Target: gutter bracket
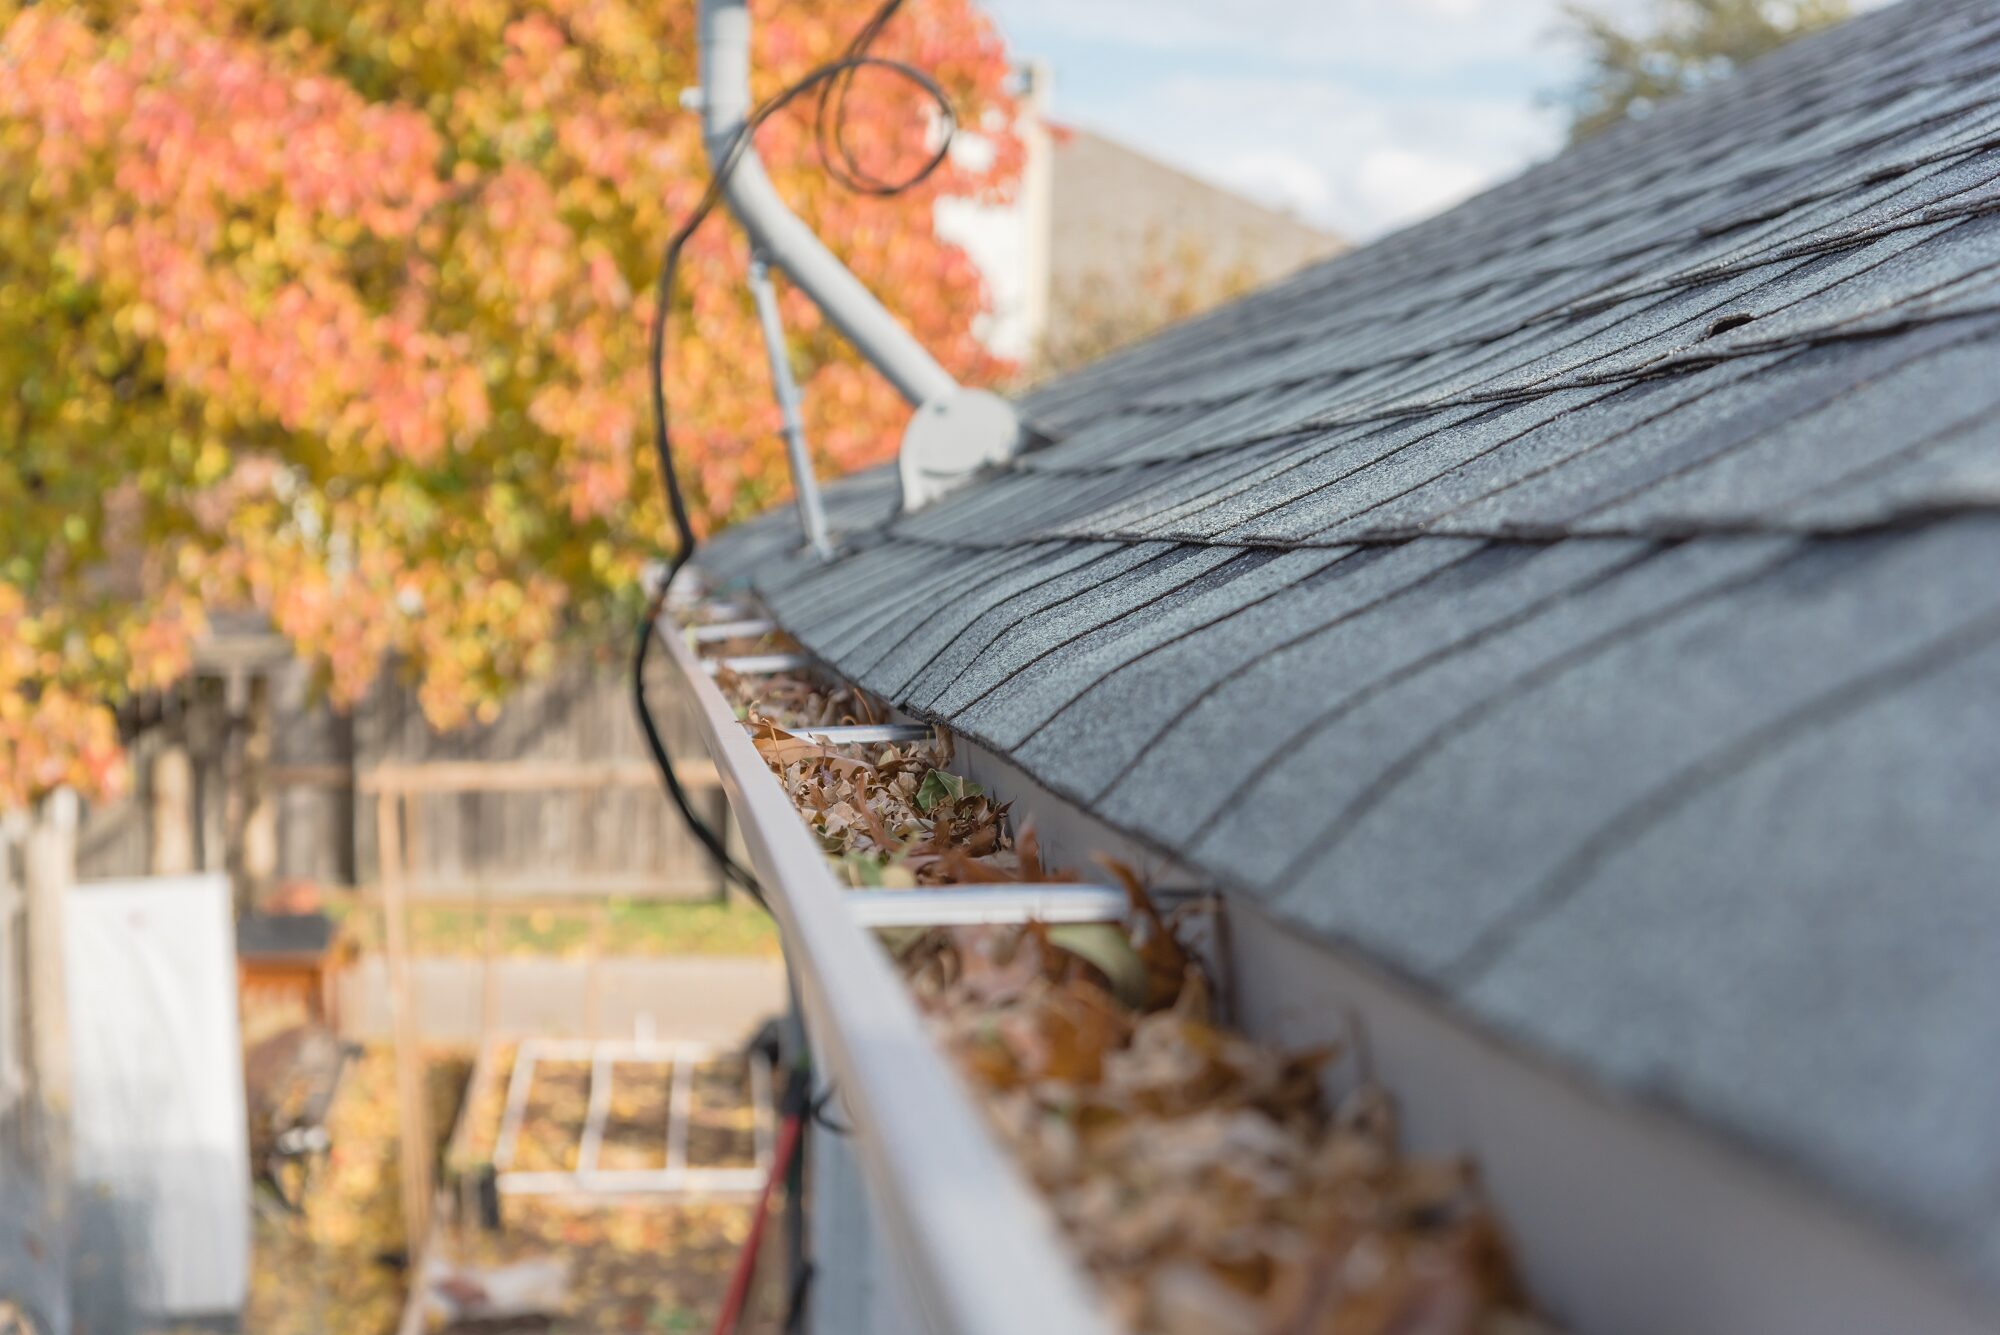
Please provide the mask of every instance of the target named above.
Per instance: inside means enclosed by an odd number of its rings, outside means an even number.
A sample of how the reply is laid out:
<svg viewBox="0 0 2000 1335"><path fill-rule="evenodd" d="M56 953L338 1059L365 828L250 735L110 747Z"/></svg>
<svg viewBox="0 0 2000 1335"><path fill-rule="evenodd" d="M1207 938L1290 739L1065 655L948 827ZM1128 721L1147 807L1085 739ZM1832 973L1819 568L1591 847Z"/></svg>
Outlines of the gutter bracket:
<svg viewBox="0 0 2000 1335"><path fill-rule="evenodd" d="M903 513L916 510L1018 452L1023 434L1016 409L995 393L962 387L784 203L770 180L753 145L747 145L723 185L723 198L748 234L754 251L785 273L916 411L904 433L899 459ZM750 114L749 77L750 22L745 0L701 0L699 15L701 95L704 143L712 164L727 154ZM795 486L802 499L812 484L809 469L801 476L794 456Z"/></svg>

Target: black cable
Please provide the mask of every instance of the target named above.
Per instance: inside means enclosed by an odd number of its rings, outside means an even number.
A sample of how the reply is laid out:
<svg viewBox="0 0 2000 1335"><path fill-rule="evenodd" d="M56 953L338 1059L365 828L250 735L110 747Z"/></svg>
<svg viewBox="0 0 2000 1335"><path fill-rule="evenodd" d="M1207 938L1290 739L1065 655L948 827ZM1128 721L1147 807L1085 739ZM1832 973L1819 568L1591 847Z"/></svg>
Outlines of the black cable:
<svg viewBox="0 0 2000 1335"><path fill-rule="evenodd" d="M796 1335L806 1329L806 1320L809 1310L807 1302L816 1273L816 1268L812 1262L804 1262L794 1273L781 1329L784 1335Z"/></svg>
<svg viewBox="0 0 2000 1335"><path fill-rule="evenodd" d="M647 745L670 799L688 828L730 880L763 905L765 900L754 875L730 857L721 838L696 814L659 733L645 692L645 670L668 589L695 553L697 541L674 464L665 383L668 313L683 247L719 203L723 189L763 123L807 92L821 90L815 115L815 142L823 165L832 179L859 193L880 197L908 190L930 176L945 159L957 127L956 113L942 87L927 73L907 63L867 53L903 0L886 0L856 34L840 58L817 67L757 107L747 117L716 164L701 197L669 239L661 262L650 333L650 387L653 443L677 539L677 548L640 625L633 660L633 698ZM860 166L844 137L846 97L858 72L872 66L908 79L934 102L941 119L938 147L917 170L901 180L880 179Z"/></svg>
<svg viewBox="0 0 2000 1335"><path fill-rule="evenodd" d="M851 1134L851 1128L830 1118L827 1114L828 1107L838 1095L834 1083L830 1081L807 1106L806 1113L809 1122L836 1136L845 1137Z"/></svg>
<svg viewBox="0 0 2000 1335"><path fill-rule="evenodd" d="M639 630L633 665L633 691L635 705L651 756L671 800L686 826L722 870L724 876L768 909L755 875L734 861L719 835L696 814L660 735L645 694L645 670L667 586L665 580L651 600ZM675 569L685 562L675 561Z"/></svg>

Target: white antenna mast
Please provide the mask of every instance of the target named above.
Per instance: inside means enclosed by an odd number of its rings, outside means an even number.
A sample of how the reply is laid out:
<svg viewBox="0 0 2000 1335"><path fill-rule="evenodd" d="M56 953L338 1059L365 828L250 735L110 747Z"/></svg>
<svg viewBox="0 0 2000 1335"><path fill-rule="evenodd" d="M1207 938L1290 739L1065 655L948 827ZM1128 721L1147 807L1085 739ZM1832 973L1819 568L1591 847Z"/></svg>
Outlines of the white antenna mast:
<svg viewBox="0 0 2000 1335"><path fill-rule="evenodd" d="M981 468L1010 458L1018 449L1022 429L1013 406L993 393L962 387L785 205L767 176L754 146L746 143L723 184L723 198L749 236L753 249L752 284L777 387L802 521L810 544L826 555L825 524L798 414L797 397L766 268L777 267L814 301L830 321L916 410L903 436L899 457L903 511L915 510L963 483ZM700 0L700 72L704 141L712 163L721 165L749 116L749 17L744 0Z"/></svg>

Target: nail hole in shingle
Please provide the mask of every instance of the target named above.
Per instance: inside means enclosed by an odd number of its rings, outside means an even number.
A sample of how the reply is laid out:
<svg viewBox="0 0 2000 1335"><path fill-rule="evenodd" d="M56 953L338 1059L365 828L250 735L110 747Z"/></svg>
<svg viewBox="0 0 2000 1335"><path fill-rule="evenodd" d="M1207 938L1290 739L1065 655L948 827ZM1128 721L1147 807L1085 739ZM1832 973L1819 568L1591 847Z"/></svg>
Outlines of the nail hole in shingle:
<svg viewBox="0 0 2000 1335"><path fill-rule="evenodd" d="M1712 322L1705 337L1711 338L1749 324L1757 317L1752 313L1735 313L1718 318Z"/></svg>

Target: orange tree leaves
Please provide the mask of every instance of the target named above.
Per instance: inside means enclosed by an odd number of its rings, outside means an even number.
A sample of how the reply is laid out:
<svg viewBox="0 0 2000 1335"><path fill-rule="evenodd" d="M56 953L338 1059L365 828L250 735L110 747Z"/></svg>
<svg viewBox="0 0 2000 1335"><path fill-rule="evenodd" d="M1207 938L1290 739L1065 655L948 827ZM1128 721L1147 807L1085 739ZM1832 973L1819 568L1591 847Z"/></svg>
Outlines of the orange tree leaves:
<svg viewBox="0 0 2000 1335"><path fill-rule="evenodd" d="M105 705L184 670L203 606L257 605L322 669L337 700L353 700L389 654L403 657L438 723L489 710L510 681L545 667L560 634L616 625L633 614L639 570L666 525L645 435L646 326L659 247L706 181L697 120L677 99L694 80L694 0L357 0L150 0L54 6L0 3L0 525L0 579L22 650L0 673L0 805L66 780L100 788L117 776ZM978 381L1003 372L971 335L986 296L976 269L931 226L939 197L1004 193L1019 170L1003 50L968 0L919 0L891 25L878 50L933 71L993 149L890 202L845 197L817 171L806 114L779 117L760 142L781 191L953 372ZM669 373L688 483L706 527L778 500L789 484L736 231L718 221L689 248L675 314L683 332ZM794 291L783 302L820 466L842 471L889 456L906 410ZM858 16L833 0L799 0L759 12L758 95L839 54ZM905 89L862 78L851 101L852 141L873 170L920 150L929 127Z"/></svg>

